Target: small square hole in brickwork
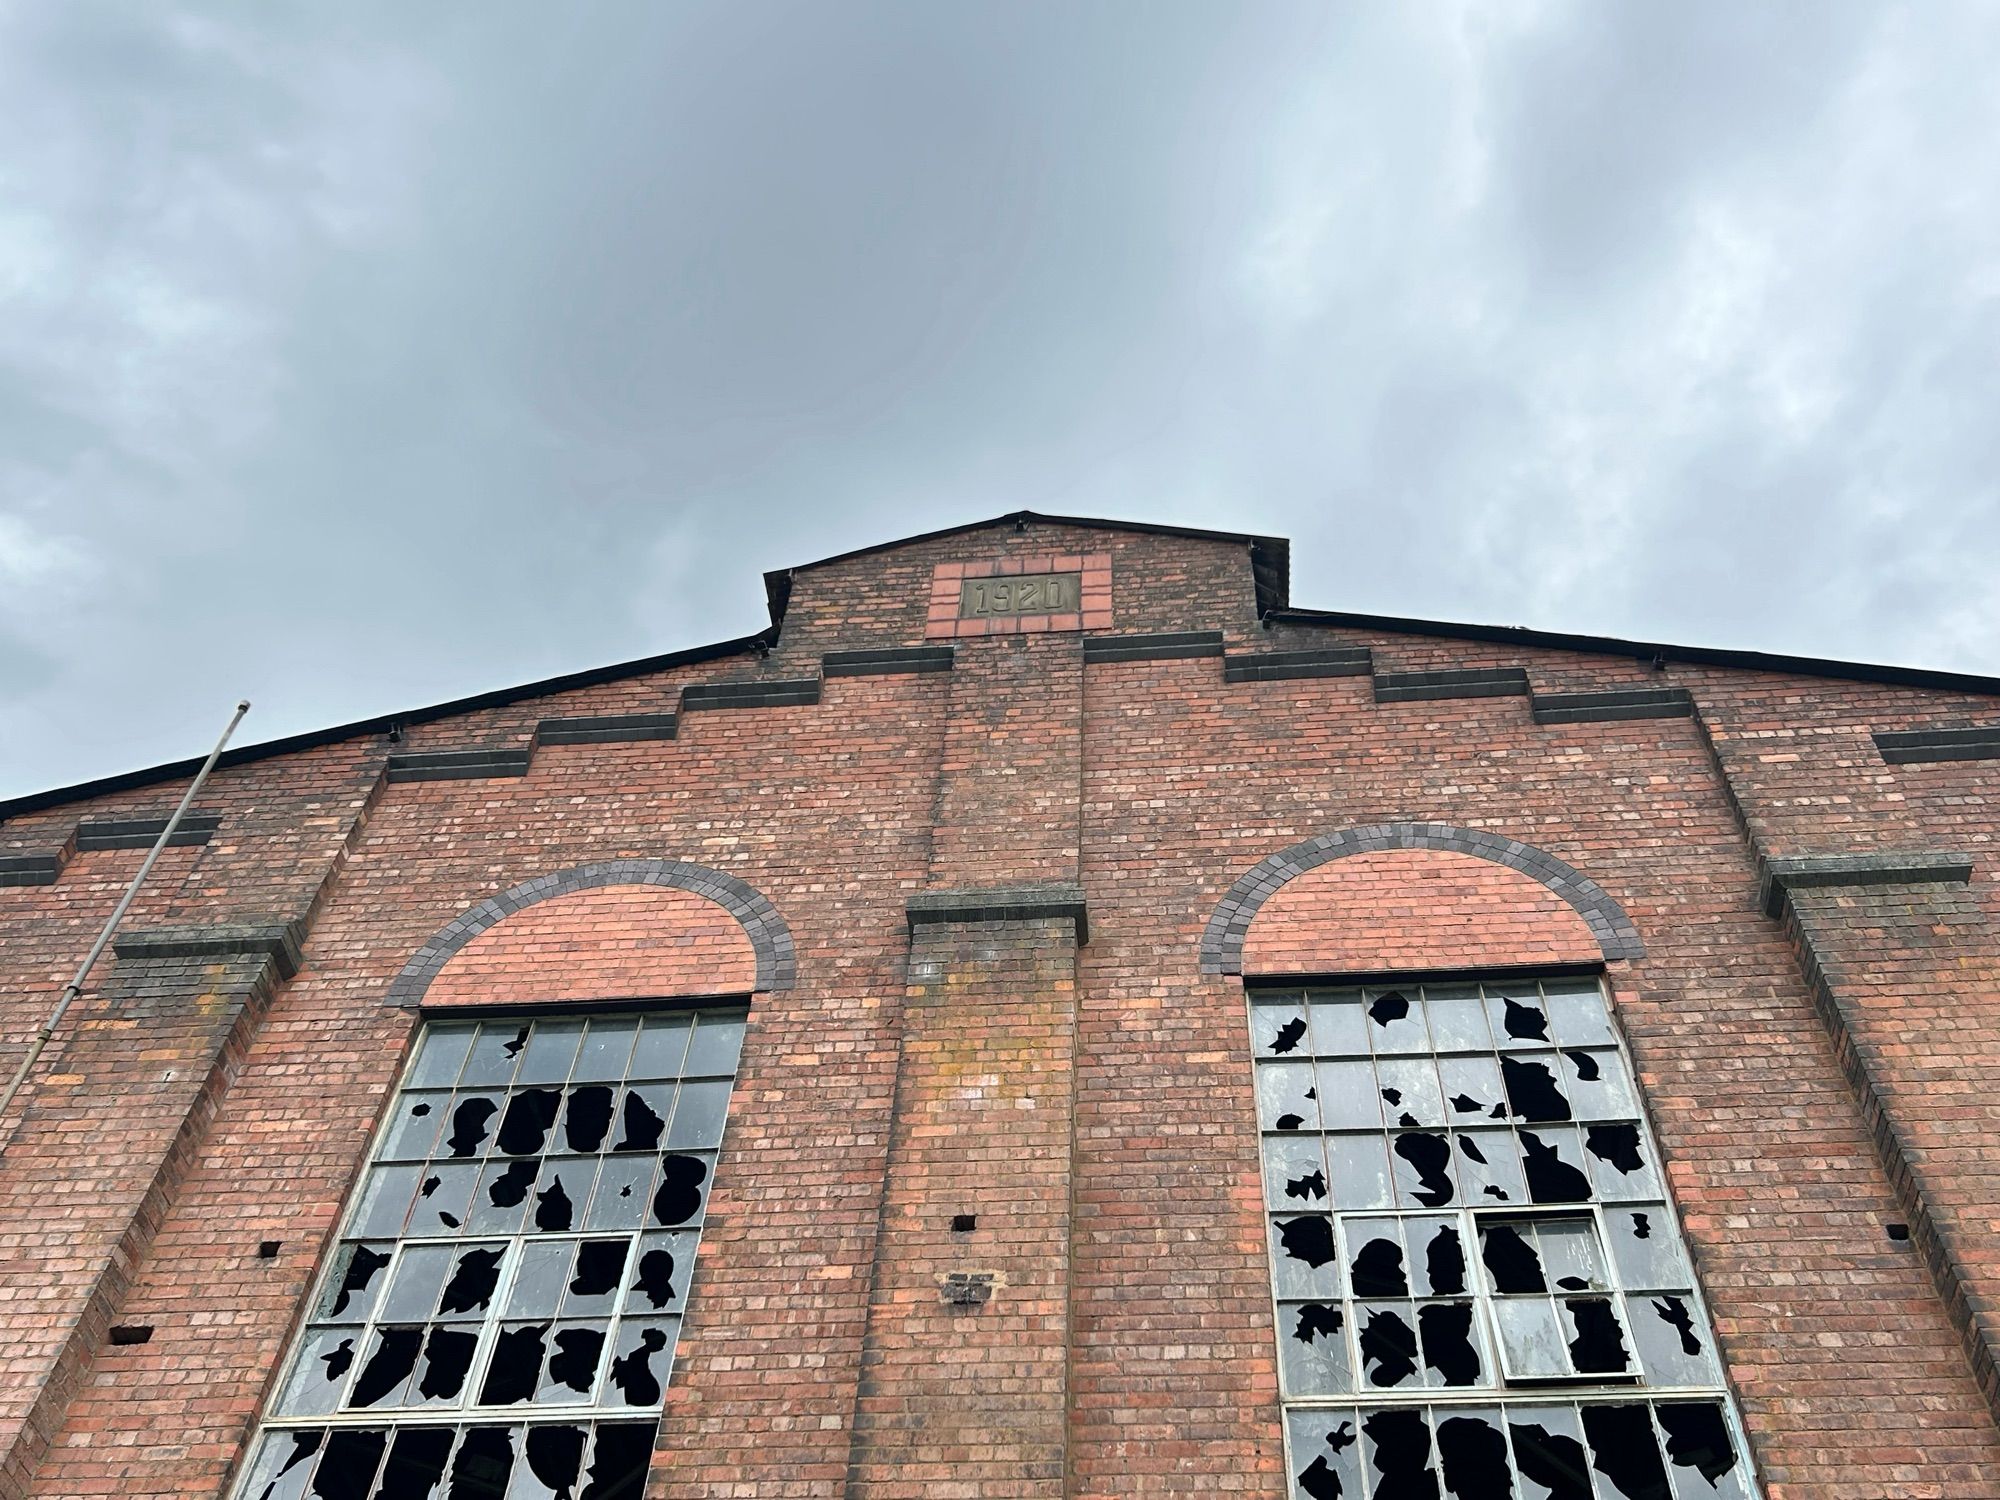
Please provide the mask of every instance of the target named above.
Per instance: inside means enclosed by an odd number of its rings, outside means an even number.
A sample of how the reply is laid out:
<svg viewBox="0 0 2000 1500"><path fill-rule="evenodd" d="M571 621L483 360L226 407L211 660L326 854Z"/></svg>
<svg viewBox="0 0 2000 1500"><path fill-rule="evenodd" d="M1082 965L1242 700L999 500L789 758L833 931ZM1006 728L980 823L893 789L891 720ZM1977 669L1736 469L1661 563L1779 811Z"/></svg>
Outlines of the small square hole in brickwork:
<svg viewBox="0 0 2000 1500"><path fill-rule="evenodd" d="M1908 1224L1900 1222L1890 1222L1885 1225L1885 1231L1889 1240L1897 1242L1907 1242L1911 1236Z"/></svg>
<svg viewBox="0 0 2000 1500"><path fill-rule="evenodd" d="M279 1254L282 1244L280 1240L265 1240L258 1243L257 1256L264 1259L275 1259Z"/></svg>
<svg viewBox="0 0 2000 1500"><path fill-rule="evenodd" d="M950 1228L953 1233L971 1233L977 1229L977 1215L966 1213L961 1213L952 1216Z"/></svg>
<svg viewBox="0 0 2000 1500"><path fill-rule="evenodd" d="M155 1330L152 1325L113 1325L109 1331L109 1342L115 1346L123 1346L144 1344L150 1341Z"/></svg>

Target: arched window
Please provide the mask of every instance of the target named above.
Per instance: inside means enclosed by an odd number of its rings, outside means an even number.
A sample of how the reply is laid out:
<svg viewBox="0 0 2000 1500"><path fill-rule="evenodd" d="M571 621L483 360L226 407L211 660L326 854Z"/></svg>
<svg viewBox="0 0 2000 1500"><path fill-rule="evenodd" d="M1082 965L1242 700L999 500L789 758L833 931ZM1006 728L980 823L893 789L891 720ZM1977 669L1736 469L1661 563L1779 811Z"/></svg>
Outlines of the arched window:
<svg viewBox="0 0 2000 1500"><path fill-rule="evenodd" d="M1579 1500L1739 1500L1754 1493L1739 1427L1630 1070L1598 978L1499 978L1428 983L1415 976L1390 983L1324 987L1252 985L1250 1015L1292 1494L1299 1500L1371 1500L1414 1495Z"/></svg>
<svg viewBox="0 0 2000 1500"><path fill-rule="evenodd" d="M291 1350L237 1494L241 1500L598 1500L639 1495L650 1460L743 1035L742 1006L455 1017L426 1023Z"/></svg>

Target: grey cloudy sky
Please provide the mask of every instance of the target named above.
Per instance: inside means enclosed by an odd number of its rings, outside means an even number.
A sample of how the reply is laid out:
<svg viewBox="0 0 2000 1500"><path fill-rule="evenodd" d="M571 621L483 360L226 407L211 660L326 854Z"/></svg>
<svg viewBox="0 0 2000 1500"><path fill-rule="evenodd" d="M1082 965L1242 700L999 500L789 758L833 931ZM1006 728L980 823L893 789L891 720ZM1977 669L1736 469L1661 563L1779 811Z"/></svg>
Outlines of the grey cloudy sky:
<svg viewBox="0 0 2000 1500"><path fill-rule="evenodd" d="M122 5L19 0L0 16L0 795L202 752L239 694L257 699L246 742L758 629L761 570L1020 507L1289 534L1297 603L2000 672L2000 12L1985 4L1036 4Z"/></svg>

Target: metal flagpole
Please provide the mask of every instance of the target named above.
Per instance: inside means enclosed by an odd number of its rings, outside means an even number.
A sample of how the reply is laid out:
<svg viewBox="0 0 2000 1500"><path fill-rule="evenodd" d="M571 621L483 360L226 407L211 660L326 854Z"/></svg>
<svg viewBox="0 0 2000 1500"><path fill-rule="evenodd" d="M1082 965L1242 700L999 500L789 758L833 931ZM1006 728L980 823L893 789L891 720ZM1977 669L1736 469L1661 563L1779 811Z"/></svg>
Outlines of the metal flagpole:
<svg viewBox="0 0 2000 1500"><path fill-rule="evenodd" d="M96 940L38 1033L0 1100L0 1120L4 1120L6 1113L54 1034L69 1007L80 994L88 976L129 909L162 851L166 848L179 825L240 722L251 706L247 699L239 702L226 728L191 783Z"/></svg>

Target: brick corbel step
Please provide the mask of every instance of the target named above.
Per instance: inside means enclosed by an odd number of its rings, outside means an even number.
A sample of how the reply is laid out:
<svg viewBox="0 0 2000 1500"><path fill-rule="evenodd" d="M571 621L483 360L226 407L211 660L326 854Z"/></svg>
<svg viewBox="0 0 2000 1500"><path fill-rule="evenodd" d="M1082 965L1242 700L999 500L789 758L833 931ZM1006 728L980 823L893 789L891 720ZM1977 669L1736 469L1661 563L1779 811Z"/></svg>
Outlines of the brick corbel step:
<svg viewBox="0 0 2000 1500"><path fill-rule="evenodd" d="M1224 639L1221 630L1114 635L1085 635L1082 640L1083 660L1087 663L1100 663L1189 658L1220 657L1224 655Z"/></svg>
<svg viewBox="0 0 2000 1500"><path fill-rule="evenodd" d="M1902 886L1969 882L1975 865L1970 855L1943 851L1904 851L1873 854L1760 858L1759 903L1767 916L1784 917L1792 891L1817 888Z"/></svg>
<svg viewBox="0 0 2000 1500"><path fill-rule="evenodd" d="M1376 672L1373 679L1375 701L1386 702L1501 696L1526 696L1530 691L1525 667L1513 666L1414 672Z"/></svg>
<svg viewBox="0 0 2000 1500"><path fill-rule="evenodd" d="M955 650L949 645L929 645L913 647L888 647L829 652L822 656L822 678L950 672L954 669Z"/></svg>
<svg viewBox="0 0 2000 1500"><path fill-rule="evenodd" d="M50 850L0 855L0 887L54 885L72 857L79 852L128 849L150 849L168 825L169 815L146 818L86 819L79 822L62 845ZM189 810L168 842L170 847L202 846L209 842L220 825L221 814L207 810Z"/></svg>
<svg viewBox="0 0 2000 1500"><path fill-rule="evenodd" d="M55 850L0 856L0 887L50 885L55 883L64 867L76 850L74 834L66 843Z"/></svg>
<svg viewBox="0 0 2000 1500"><path fill-rule="evenodd" d="M1687 689L1675 687L1531 694L1531 710L1537 724L1610 721L1693 716L1693 701Z"/></svg>
<svg viewBox="0 0 2000 1500"><path fill-rule="evenodd" d="M547 744L595 744L670 740L677 736L677 717L671 711L639 714L545 719L538 723L535 739L537 746Z"/></svg>
<svg viewBox="0 0 2000 1500"><path fill-rule="evenodd" d="M1022 922L1063 918L1073 922L1078 945L1088 941L1087 909L1083 891L1077 884L1056 882L1016 886L949 889L920 892L910 896L906 910L908 929L913 935L921 926L946 923Z"/></svg>
<svg viewBox="0 0 2000 1500"><path fill-rule="evenodd" d="M483 779L523 776L529 770L534 746L530 745L456 750L435 750L393 753L388 756L385 769L386 779L392 783L421 781Z"/></svg>
<svg viewBox="0 0 2000 1500"><path fill-rule="evenodd" d="M1890 764L1928 763L1965 760L2000 759L2000 724L1959 728L1906 731L1877 731L1872 736L1883 760Z"/></svg>
<svg viewBox="0 0 2000 1500"><path fill-rule="evenodd" d="M817 704L820 700L821 678L814 677L801 679L752 679L692 685L681 690L680 707L681 714L711 710Z"/></svg>
<svg viewBox="0 0 2000 1500"><path fill-rule="evenodd" d="M74 835L78 851L114 849L146 849L152 847L169 823L171 817L163 815L151 818L91 819L80 822ZM182 819L168 843L169 847L200 846L208 843L220 824L220 813L190 810Z"/></svg>

